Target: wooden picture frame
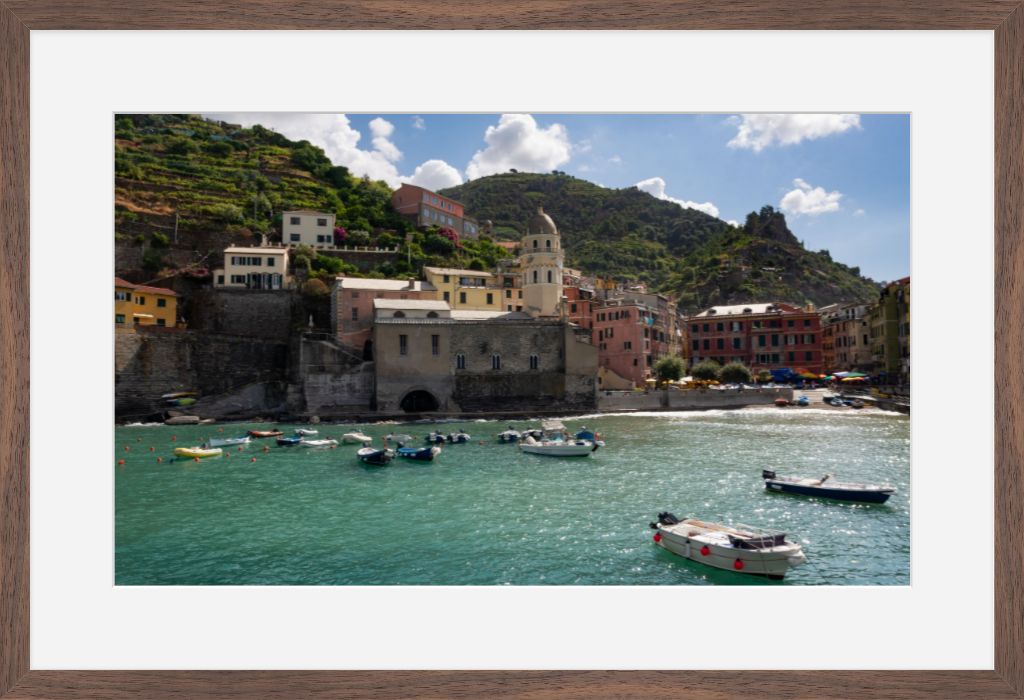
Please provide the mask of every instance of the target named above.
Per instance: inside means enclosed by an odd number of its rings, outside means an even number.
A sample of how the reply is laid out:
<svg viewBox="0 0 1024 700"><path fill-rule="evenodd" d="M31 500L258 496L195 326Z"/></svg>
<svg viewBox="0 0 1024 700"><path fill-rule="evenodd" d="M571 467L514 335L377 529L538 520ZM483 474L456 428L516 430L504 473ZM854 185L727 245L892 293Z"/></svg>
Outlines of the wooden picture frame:
<svg viewBox="0 0 1024 700"><path fill-rule="evenodd" d="M4 427L0 448L0 695L11 698L132 697L481 697L582 698L586 697L789 698L1016 698L1024 695L1024 588L1018 578L1024 570L1024 484L1021 467L1024 451L1022 347L1024 339L1024 0L884 0L745 3L727 0L516 0L495 6L483 0L239 0L229 7L189 0L128 4L107 0L0 0L0 244L4 263L0 268L0 424ZM635 672L567 671L249 671L245 672L131 671L34 671L29 668L29 116L29 44L31 31L82 29L306 29L962 29L994 31L995 43L995 423L995 669L979 671L639 671Z"/></svg>

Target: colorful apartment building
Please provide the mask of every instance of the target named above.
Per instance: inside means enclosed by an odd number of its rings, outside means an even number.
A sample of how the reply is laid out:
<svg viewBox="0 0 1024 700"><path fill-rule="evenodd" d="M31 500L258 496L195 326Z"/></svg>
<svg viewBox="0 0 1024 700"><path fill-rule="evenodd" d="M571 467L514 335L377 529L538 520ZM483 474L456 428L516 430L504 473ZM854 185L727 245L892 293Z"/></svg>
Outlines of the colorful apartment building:
<svg viewBox="0 0 1024 700"><path fill-rule="evenodd" d="M479 235L479 225L474 219L465 216L464 205L456 200L443 196L419 186L404 183L392 194L392 208L419 227L429 227L433 226L453 228L460 236L475 238Z"/></svg>
<svg viewBox="0 0 1024 700"><path fill-rule="evenodd" d="M873 370L877 374L884 374L889 381L909 382L910 368L910 276L889 284L881 290L878 302L870 307L868 316Z"/></svg>
<svg viewBox="0 0 1024 700"><path fill-rule="evenodd" d="M669 316L656 307L652 307L640 300L623 298L605 301L593 308L593 341L598 349L598 360L600 366L631 382L635 386L643 386L646 379L650 378L653 365L660 357L670 354L671 324Z"/></svg>
<svg viewBox="0 0 1024 700"><path fill-rule="evenodd" d="M582 328L593 329L593 311L595 307L594 290L573 285L566 284L563 288L563 297L568 320Z"/></svg>
<svg viewBox="0 0 1024 700"><path fill-rule="evenodd" d="M792 370L803 369L813 373L820 373L825 369L822 354L821 317L812 307L801 308L785 303L754 303L712 307L687 319L691 359L693 363L710 359L722 364L735 361L741 362L753 371L788 368Z"/></svg>
<svg viewBox="0 0 1024 700"><path fill-rule="evenodd" d="M334 231L336 218L334 214L307 210L283 211L282 218L282 243L286 246L295 246L304 245L314 248L335 248Z"/></svg>
<svg viewBox="0 0 1024 700"><path fill-rule="evenodd" d="M503 281L493 273L474 270L432 267L424 267L424 275L428 283L436 289L435 298L448 303L452 309L492 311L523 310L520 308L507 309L508 306L522 306L521 291L505 286Z"/></svg>
<svg viewBox="0 0 1024 700"><path fill-rule="evenodd" d="M289 258L289 249L284 247L242 247L232 246L224 250L224 267L213 270L214 287L219 288L253 289L262 290L280 290L292 287L292 279L288 272Z"/></svg>
<svg viewBox="0 0 1024 700"><path fill-rule="evenodd" d="M872 360L868 314L869 306L865 304L833 304L819 309L822 327L822 356L826 372L843 371L870 371L872 367Z"/></svg>
<svg viewBox="0 0 1024 700"><path fill-rule="evenodd" d="M370 279L338 277L333 286L331 296L331 309L332 329L338 342L361 354L367 360L372 359L372 331L375 300L421 301L437 299L437 290L430 283L417 280L387 279Z"/></svg>
<svg viewBox="0 0 1024 700"><path fill-rule="evenodd" d="M119 278L115 278L115 328L130 330L137 326L177 327L177 304L178 294L172 290L144 285L138 285Z"/></svg>

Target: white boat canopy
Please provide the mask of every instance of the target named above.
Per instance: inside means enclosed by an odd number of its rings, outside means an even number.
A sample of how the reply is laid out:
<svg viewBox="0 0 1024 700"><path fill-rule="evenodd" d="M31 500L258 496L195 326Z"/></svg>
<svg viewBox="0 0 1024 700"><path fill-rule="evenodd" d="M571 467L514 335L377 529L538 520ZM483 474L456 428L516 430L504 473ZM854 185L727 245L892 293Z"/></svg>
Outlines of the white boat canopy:
<svg viewBox="0 0 1024 700"><path fill-rule="evenodd" d="M561 431L566 429L563 423L559 420L543 420L542 423L542 429L546 431Z"/></svg>

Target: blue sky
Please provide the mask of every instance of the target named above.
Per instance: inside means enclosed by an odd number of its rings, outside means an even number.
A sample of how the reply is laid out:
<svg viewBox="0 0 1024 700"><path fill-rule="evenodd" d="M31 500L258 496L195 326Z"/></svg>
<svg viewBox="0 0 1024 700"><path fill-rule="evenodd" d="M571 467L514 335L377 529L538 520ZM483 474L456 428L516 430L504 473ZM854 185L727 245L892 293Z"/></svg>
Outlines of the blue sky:
<svg viewBox="0 0 1024 700"><path fill-rule="evenodd" d="M791 229L812 250L829 249L834 259L861 268L862 273L881 281L909 275L910 179L910 115L801 114L693 115L495 114L366 114L234 113L208 116L246 125L260 123L294 139L306 139L322 147L333 162L393 185L410 181L435 190L514 167L520 171L549 172L554 168L608 187L638 186L658 197L742 223L747 213L768 204L784 211Z"/></svg>

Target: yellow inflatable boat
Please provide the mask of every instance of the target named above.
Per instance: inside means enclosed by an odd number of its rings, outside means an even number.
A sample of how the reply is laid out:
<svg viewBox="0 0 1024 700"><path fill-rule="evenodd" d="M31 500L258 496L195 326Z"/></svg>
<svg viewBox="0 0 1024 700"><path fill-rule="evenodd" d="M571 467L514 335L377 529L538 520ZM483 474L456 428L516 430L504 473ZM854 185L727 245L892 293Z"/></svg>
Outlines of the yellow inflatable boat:
<svg viewBox="0 0 1024 700"><path fill-rule="evenodd" d="M219 456L222 454L222 448L205 449L197 446L195 447L183 447L174 449L175 456L185 458L203 458Z"/></svg>

